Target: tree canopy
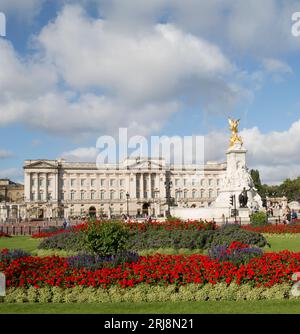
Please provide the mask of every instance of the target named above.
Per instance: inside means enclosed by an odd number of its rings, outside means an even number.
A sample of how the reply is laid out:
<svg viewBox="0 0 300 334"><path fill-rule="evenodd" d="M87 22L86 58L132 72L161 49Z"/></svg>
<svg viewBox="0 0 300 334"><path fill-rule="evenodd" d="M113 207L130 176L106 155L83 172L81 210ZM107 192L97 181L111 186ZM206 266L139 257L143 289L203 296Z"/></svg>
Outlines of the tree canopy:
<svg viewBox="0 0 300 334"><path fill-rule="evenodd" d="M251 170L250 173L254 182L255 187L262 198L267 196L272 197L281 197L286 196L288 199L288 201L300 201L300 176L295 179L289 179L284 180L281 184L277 185L269 185L261 183L260 175L258 170Z"/></svg>

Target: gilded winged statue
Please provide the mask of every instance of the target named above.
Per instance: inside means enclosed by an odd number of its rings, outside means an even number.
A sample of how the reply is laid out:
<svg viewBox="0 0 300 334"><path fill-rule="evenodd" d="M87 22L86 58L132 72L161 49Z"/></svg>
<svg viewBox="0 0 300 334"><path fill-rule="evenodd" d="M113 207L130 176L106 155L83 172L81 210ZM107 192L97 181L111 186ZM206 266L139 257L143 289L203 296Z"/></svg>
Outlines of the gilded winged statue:
<svg viewBox="0 0 300 334"><path fill-rule="evenodd" d="M239 142L242 146L243 144L242 138L238 135L238 127L240 120L241 119L235 120L234 120L230 118L228 119L229 123L231 132L230 147L230 148L234 147L234 144Z"/></svg>

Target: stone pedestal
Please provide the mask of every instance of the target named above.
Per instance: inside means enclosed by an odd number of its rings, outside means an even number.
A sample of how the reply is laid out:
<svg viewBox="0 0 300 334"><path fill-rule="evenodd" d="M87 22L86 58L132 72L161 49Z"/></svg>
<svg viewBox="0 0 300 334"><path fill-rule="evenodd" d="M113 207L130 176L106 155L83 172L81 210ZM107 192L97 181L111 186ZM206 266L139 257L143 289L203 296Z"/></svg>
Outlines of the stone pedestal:
<svg viewBox="0 0 300 334"><path fill-rule="evenodd" d="M227 156L227 168L220 193L215 202L213 206L216 207L228 207L230 204L230 197L235 194L236 202L236 207L239 208L239 196L242 192L244 188L247 190L248 200L247 206L251 209L255 208L260 209L262 208L262 202L260 197L254 188L254 183L246 165L246 156L247 150L243 148L240 143L236 143L235 146L229 149L226 154Z"/></svg>
<svg viewBox="0 0 300 334"><path fill-rule="evenodd" d="M217 223L222 223L226 218L231 219L231 211L235 205L231 206L230 201L231 196L234 195L236 201L235 206L238 211L238 216L243 224L248 224L250 221L250 214L253 209L262 209L262 202L260 197L254 188L254 183L246 165L246 154L247 150L243 148L241 143L235 143L235 145L229 149L226 154L227 156L227 170L220 189L219 195L214 203L208 208L172 208L171 213L173 215L185 219L206 219L210 220L214 218ZM244 189L247 190L247 198L248 196L247 208L239 208L239 196L243 191Z"/></svg>
<svg viewBox="0 0 300 334"><path fill-rule="evenodd" d="M238 211L238 217L240 218L242 225L247 224L251 223L250 222L250 210L247 208L239 208Z"/></svg>

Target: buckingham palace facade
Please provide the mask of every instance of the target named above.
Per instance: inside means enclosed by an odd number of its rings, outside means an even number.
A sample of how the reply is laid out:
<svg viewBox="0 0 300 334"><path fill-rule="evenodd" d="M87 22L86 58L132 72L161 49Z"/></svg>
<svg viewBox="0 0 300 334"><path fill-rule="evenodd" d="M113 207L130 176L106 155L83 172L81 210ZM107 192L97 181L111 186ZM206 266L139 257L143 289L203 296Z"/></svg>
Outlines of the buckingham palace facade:
<svg viewBox="0 0 300 334"><path fill-rule="evenodd" d="M216 199L221 185L222 179L226 172L226 163L209 162L204 165L185 165L184 167L168 165L163 158L127 158L118 165L106 164L96 167L96 163L68 162L62 159L56 160L25 160L24 165L24 188L27 219L38 218L46 219L59 217L80 218L89 216L100 217L112 217L127 214L131 216L150 215L159 217L165 215L170 206L189 207L208 207Z"/></svg>

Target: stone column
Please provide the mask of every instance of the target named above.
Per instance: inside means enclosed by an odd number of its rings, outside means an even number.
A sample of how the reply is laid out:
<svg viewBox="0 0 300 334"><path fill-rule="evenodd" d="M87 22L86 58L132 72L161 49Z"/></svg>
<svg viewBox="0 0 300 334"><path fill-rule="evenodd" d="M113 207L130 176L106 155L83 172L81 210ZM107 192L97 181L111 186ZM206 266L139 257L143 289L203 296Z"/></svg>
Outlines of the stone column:
<svg viewBox="0 0 300 334"><path fill-rule="evenodd" d="M140 175L140 198L143 199L144 199L144 175L142 172Z"/></svg>
<svg viewBox="0 0 300 334"><path fill-rule="evenodd" d="M54 175L54 187L53 200L57 201L58 199L58 174L57 171Z"/></svg>
<svg viewBox="0 0 300 334"><path fill-rule="evenodd" d="M31 179L31 173L29 172L25 172L24 183L24 189L25 201L31 201L32 184Z"/></svg>
<svg viewBox="0 0 300 334"><path fill-rule="evenodd" d="M45 191L45 200L47 203L48 199L48 173L45 173L45 189L44 187Z"/></svg>
<svg viewBox="0 0 300 334"><path fill-rule="evenodd" d="M151 173L149 173L148 176L148 183L149 181L148 188L148 198L151 199L152 198L152 194L151 183L152 185L151 180Z"/></svg>
<svg viewBox="0 0 300 334"><path fill-rule="evenodd" d="M132 173L128 174L128 184L127 188L130 195L130 199L135 198L136 198L136 175L137 174ZM132 181L130 180L133 179Z"/></svg>
<svg viewBox="0 0 300 334"><path fill-rule="evenodd" d="M165 183L164 185L165 179L165 175L161 174L159 176L159 187L160 195L160 199L165 200L166 196ZM162 181L160 180L161 178L162 180Z"/></svg>

